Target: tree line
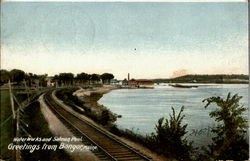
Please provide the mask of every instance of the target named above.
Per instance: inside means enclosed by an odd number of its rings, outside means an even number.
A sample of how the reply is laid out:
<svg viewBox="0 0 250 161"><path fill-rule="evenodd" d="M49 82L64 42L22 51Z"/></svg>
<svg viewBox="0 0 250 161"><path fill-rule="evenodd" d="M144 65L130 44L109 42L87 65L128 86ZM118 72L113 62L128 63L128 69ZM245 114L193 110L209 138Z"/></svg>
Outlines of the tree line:
<svg viewBox="0 0 250 161"><path fill-rule="evenodd" d="M191 75L193 74L188 74L190 75L186 75L174 78L166 79L154 79L153 81L156 83L188 83L186 82L195 83L248 83L249 77L249 75L239 74L216 74L212 75L204 74L201 75L197 74Z"/></svg>
<svg viewBox="0 0 250 161"><path fill-rule="evenodd" d="M248 75L238 74L233 74L229 75L225 74L221 74L205 75L207 74L199 75L193 75L189 74L191 75L187 75L171 79L169 80L172 81L178 81L176 82L181 81L190 82L194 81L201 82L216 82L218 83L227 81L231 79L232 80L248 80L249 78L249 76Z"/></svg>
<svg viewBox="0 0 250 161"><path fill-rule="evenodd" d="M72 73L60 73L55 75L51 77L48 77L48 74L39 75L31 73L26 73L23 71L19 69L14 69L9 71L4 69L0 69L1 76L0 81L0 85L2 85L6 83L10 80L12 82L16 82L14 83L19 84L25 80L27 86L32 86L32 84L36 84L39 86L47 86L47 81L49 78L53 82L58 84L59 85L67 85L92 84L101 83L106 84L110 84L110 82L114 77L114 75L110 73L96 74L90 74L83 72L79 73L75 75Z"/></svg>
<svg viewBox="0 0 250 161"><path fill-rule="evenodd" d="M58 82L59 85L66 85L83 84L100 84L98 83L106 84L110 84L110 82L114 77L114 75L110 73L104 73L100 75L98 74L90 74L83 72L81 73L80 73L75 76L74 75L73 73L61 73L57 75L54 76L53 79L54 82Z"/></svg>

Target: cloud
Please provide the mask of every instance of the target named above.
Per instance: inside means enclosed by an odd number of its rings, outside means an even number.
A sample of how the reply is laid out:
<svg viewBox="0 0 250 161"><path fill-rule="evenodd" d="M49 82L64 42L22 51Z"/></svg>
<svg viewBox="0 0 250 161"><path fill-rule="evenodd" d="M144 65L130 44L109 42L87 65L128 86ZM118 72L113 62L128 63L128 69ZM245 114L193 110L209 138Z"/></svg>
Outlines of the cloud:
<svg viewBox="0 0 250 161"><path fill-rule="evenodd" d="M188 74L188 70L184 69L181 69L174 71L172 75L171 74L170 78L174 78L186 75Z"/></svg>

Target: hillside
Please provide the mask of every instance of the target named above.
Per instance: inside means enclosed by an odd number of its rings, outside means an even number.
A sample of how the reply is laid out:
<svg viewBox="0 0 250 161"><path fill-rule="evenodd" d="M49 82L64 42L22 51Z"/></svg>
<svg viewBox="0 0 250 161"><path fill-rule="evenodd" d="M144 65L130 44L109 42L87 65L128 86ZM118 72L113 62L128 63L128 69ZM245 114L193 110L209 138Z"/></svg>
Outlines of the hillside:
<svg viewBox="0 0 250 161"><path fill-rule="evenodd" d="M219 75L187 75L174 78L170 79L154 79L153 81L156 83L248 83L249 81L249 76L247 75L242 75L244 74L239 75L235 74L230 75L220 74L221 75L217 74Z"/></svg>

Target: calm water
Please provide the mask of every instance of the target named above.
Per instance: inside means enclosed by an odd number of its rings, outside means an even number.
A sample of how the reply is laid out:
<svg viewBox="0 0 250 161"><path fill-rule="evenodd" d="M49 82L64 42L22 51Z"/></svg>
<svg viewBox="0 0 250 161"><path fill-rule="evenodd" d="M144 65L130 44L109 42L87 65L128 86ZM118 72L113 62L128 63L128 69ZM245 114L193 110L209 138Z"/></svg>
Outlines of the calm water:
<svg viewBox="0 0 250 161"><path fill-rule="evenodd" d="M114 90L103 96L99 101L99 103L107 107L116 114L122 115L122 118L118 118L117 122L116 122L119 127L125 129L131 129L140 134L149 134L155 131L154 127L160 117L165 117L169 118L169 114L172 113L171 107L174 107L178 113L182 105L185 106L183 114L185 114L184 123L188 124L187 131L188 129L188 139L193 140L195 145L199 146L209 144L211 137L210 128L216 125L215 121L209 117L209 113L217 106L214 105L210 106L206 109L204 109L205 103L202 102L203 99L213 96L221 96L226 97L229 91L233 94L237 93L241 96L243 96L240 103L248 108L248 84L200 84L199 88L185 89L171 87L166 84L156 85L154 89L124 89ZM249 113L245 113L246 118Z"/></svg>

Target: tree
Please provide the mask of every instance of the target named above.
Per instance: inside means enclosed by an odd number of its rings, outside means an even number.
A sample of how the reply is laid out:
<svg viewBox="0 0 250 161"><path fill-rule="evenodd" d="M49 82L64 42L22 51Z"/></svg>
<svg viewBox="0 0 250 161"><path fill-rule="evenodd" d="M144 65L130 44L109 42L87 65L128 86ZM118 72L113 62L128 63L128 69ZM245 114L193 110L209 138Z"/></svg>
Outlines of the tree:
<svg viewBox="0 0 250 161"><path fill-rule="evenodd" d="M27 86L31 86L32 82L32 79L33 73L25 73L25 78L24 78L26 82Z"/></svg>
<svg viewBox="0 0 250 161"><path fill-rule="evenodd" d="M220 159L227 160L225 159L242 160L248 160L248 144L246 141L245 136L247 129L247 120L241 115L247 110L243 105L239 105L239 101L243 98L237 94L232 96L229 92L225 100L220 97L212 97L202 100L207 103L204 108L207 108L211 103L215 103L218 107L220 107L209 113L210 117L213 118L220 124L211 131L217 135L213 139L213 143L209 146L210 154L212 154L213 159Z"/></svg>
<svg viewBox="0 0 250 161"><path fill-rule="evenodd" d="M21 70L17 69L14 69L10 71L10 75L11 81L19 83L19 82L23 81L23 80L25 77L25 72Z"/></svg>
<svg viewBox="0 0 250 161"><path fill-rule="evenodd" d="M39 79L40 86L46 87L47 85L46 79L48 75L46 74L42 75L38 75L38 79Z"/></svg>
<svg viewBox="0 0 250 161"><path fill-rule="evenodd" d="M180 111L176 117L175 110L172 106L172 115L170 115L170 119L169 120L166 118L164 123L164 118L159 119L155 129L156 129L156 135L154 132L149 139L151 143L150 144L154 146L154 147L158 153L163 154L168 157L173 158L180 160L186 160L184 161L190 160L190 155L189 153L192 149L192 143L188 143L188 141L184 137L187 132L186 129L188 124L182 125L182 121L185 116L186 115L182 115L183 109L184 111L184 106L182 106Z"/></svg>
<svg viewBox="0 0 250 161"><path fill-rule="evenodd" d="M114 75L109 73L105 73L100 76L100 77L103 83L107 83L106 82L110 84L110 80L114 78Z"/></svg>
<svg viewBox="0 0 250 161"><path fill-rule="evenodd" d="M0 80L0 84L7 83L10 78L10 74L7 70L1 69L0 72L1 75Z"/></svg>
<svg viewBox="0 0 250 161"><path fill-rule="evenodd" d="M83 73L77 74L76 79L81 82L83 83L87 82L90 78L90 75L86 73L82 72Z"/></svg>
<svg viewBox="0 0 250 161"><path fill-rule="evenodd" d="M54 77L52 79L53 82L55 82L57 88L57 85L61 85L61 83L59 79L59 75L54 75Z"/></svg>
<svg viewBox="0 0 250 161"><path fill-rule="evenodd" d="M93 74L90 76L90 80L95 83L98 81L100 81L100 76L97 74Z"/></svg>
<svg viewBox="0 0 250 161"><path fill-rule="evenodd" d="M72 85L73 84L74 74L70 73L60 73L58 77L59 80L65 84L63 85Z"/></svg>

